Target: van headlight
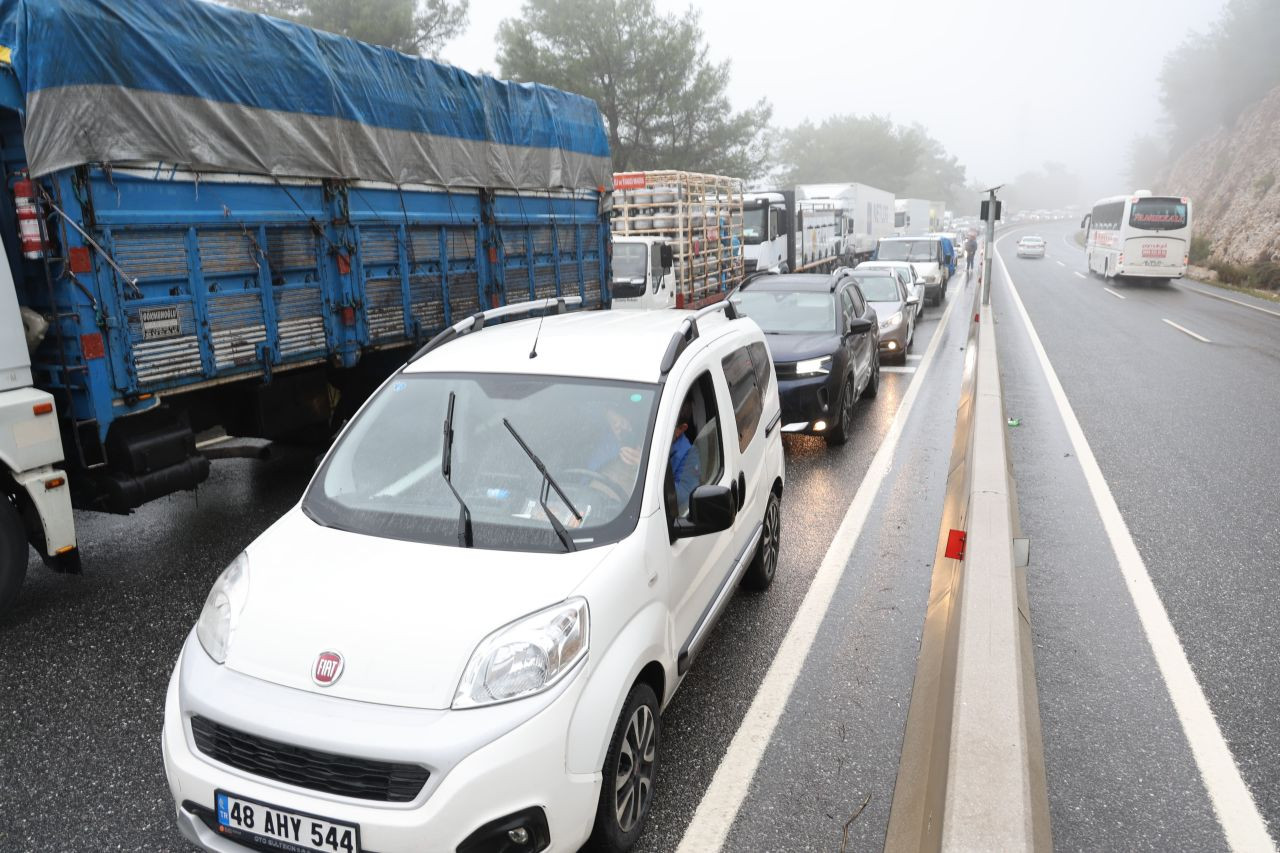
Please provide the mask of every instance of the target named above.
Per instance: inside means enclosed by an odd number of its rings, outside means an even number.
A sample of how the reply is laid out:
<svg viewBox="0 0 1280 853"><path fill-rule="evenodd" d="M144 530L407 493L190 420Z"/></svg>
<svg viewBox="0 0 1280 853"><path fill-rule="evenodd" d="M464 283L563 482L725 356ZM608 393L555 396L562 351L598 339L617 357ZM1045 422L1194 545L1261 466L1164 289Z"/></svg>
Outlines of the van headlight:
<svg viewBox="0 0 1280 853"><path fill-rule="evenodd" d="M224 570L215 582L208 596L196 626L196 635L205 652L218 664L224 664L238 618L246 603L249 590L247 553L242 552Z"/></svg>
<svg viewBox="0 0 1280 853"><path fill-rule="evenodd" d="M522 618L492 633L481 642L469 660L455 694L452 707L458 709L488 705L534 695L550 688L564 678L587 654L589 642L589 613L586 599L572 598L562 603Z"/></svg>
<svg viewBox="0 0 1280 853"><path fill-rule="evenodd" d="M817 358L808 359L797 362L795 367L796 375L801 376L824 374L829 373L832 365L832 358L829 356Z"/></svg>

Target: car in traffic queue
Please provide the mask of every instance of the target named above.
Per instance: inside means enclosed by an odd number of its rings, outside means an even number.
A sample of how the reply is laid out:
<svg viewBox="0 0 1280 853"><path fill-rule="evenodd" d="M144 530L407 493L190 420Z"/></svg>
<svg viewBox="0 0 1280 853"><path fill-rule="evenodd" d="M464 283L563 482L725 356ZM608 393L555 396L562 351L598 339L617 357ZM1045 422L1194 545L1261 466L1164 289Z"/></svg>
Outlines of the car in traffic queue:
<svg viewBox="0 0 1280 853"><path fill-rule="evenodd" d="M859 267L854 270L852 276L862 294L878 318L879 352L882 360L886 358L905 363L907 354L913 344L916 324L916 309L918 302L892 270L864 269Z"/></svg>
<svg viewBox="0 0 1280 853"><path fill-rule="evenodd" d="M1031 235L1020 237L1016 247L1016 251L1017 257L1025 257L1030 258L1037 257L1041 258L1045 257L1046 249L1046 242L1042 237Z"/></svg>
<svg viewBox="0 0 1280 853"><path fill-rule="evenodd" d="M739 585L764 591L776 573L784 478L778 389L762 331L725 301L700 311L564 312L577 298L533 302L485 311L444 329L375 392L337 438L298 504L243 550L218 578L176 664L168 689L162 738L165 769L182 836L206 850L322 850L339 853L628 850L642 833L658 780L662 709L669 703ZM536 310L545 316L497 323Z"/></svg>
<svg viewBox="0 0 1280 853"><path fill-rule="evenodd" d="M938 305L945 299L949 275L949 266L945 259L942 239L929 237L891 237L879 239L874 261L901 261L913 264L925 287L926 297L931 304Z"/></svg>
<svg viewBox="0 0 1280 853"><path fill-rule="evenodd" d="M925 287L914 266L906 262L880 261L864 261L856 265L855 271L863 271L884 269L894 271L902 282L908 295L916 301L914 314L918 318L923 315L925 299Z"/></svg>
<svg viewBox="0 0 1280 853"><path fill-rule="evenodd" d="M876 397L880 373L878 317L859 290L851 268L839 268L829 274L757 274L750 277L728 297L739 312L754 320L767 334L781 397L783 432L821 435L829 445L842 445L851 437L856 403L862 397Z"/></svg>

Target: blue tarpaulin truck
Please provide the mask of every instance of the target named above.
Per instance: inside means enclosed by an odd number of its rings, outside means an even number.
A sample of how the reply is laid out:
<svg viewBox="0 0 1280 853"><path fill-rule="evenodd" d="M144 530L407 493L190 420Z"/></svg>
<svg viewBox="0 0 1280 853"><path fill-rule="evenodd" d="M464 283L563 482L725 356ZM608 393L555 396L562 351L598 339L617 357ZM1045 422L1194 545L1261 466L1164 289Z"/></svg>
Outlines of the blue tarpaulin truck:
<svg viewBox="0 0 1280 853"><path fill-rule="evenodd" d="M211 432L274 440L326 434L420 341L479 309L551 296L580 295L588 307L608 303L610 156L603 124L593 101L548 87L504 82L295 25L194 0L0 0L0 228L16 300L0 298L0 450L0 608L12 601L25 572L28 541L55 569L79 569L69 506L119 513L204 481L210 466L198 437Z"/></svg>

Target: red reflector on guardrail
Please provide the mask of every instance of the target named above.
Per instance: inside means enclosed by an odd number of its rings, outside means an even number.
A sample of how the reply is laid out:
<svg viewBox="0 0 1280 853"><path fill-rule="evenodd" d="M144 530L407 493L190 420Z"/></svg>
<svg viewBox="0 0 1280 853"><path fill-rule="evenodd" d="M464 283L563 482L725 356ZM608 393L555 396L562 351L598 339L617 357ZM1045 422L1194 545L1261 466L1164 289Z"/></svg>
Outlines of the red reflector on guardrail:
<svg viewBox="0 0 1280 853"><path fill-rule="evenodd" d="M961 530L951 529L949 532L944 556L949 559L963 559L965 551L966 532Z"/></svg>

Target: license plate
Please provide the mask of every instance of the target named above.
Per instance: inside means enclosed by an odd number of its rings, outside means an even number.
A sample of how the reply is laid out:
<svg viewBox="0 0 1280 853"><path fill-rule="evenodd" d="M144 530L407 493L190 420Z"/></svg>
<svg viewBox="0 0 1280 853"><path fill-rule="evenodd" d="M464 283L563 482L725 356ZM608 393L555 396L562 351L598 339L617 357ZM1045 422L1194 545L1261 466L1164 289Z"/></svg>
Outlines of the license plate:
<svg viewBox="0 0 1280 853"><path fill-rule="evenodd" d="M215 794L215 810L220 832L234 839L251 840L263 846L291 853L302 851L328 851L332 853L359 853L359 827L321 817L274 806L218 790Z"/></svg>

